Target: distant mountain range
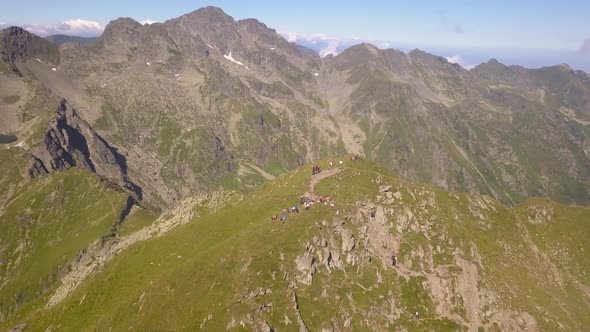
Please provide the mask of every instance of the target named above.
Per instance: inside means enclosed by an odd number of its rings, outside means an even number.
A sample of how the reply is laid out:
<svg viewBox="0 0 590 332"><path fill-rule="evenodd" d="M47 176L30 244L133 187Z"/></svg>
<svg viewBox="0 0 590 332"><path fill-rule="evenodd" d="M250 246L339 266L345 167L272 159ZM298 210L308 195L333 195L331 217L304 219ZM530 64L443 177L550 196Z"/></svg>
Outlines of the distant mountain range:
<svg viewBox="0 0 590 332"><path fill-rule="evenodd" d="M99 38L97 37L86 37L74 36L64 35L58 34L60 35L51 35L44 38L58 45L61 45L65 43L72 42L84 44L90 44L94 42Z"/></svg>

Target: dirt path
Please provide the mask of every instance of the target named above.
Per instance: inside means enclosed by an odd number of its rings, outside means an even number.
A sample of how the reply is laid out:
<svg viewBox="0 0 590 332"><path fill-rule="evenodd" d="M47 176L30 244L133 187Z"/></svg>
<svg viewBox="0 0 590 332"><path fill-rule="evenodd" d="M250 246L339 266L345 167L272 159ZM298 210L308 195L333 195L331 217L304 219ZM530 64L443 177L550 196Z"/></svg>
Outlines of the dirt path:
<svg viewBox="0 0 590 332"><path fill-rule="evenodd" d="M212 193L214 194L191 197L187 198L181 202L173 209L164 213L152 224L131 234L116 238L111 238L105 244L100 239L91 244L83 253L70 262L72 269L68 273L61 277L61 284L51 296L46 306L48 308L52 307L70 294L85 280L95 275L101 271L111 259L138 241L143 241L152 238L161 236L177 226L188 223L198 215L194 207L201 204L205 201L209 201L208 205L213 211L226 204L226 200L233 196L227 196L222 193Z"/></svg>
<svg viewBox="0 0 590 332"><path fill-rule="evenodd" d="M322 171L318 174L312 175L310 182L309 192L313 193L315 189L315 186L322 180L337 174L341 172L343 170L339 168L334 168L336 169Z"/></svg>

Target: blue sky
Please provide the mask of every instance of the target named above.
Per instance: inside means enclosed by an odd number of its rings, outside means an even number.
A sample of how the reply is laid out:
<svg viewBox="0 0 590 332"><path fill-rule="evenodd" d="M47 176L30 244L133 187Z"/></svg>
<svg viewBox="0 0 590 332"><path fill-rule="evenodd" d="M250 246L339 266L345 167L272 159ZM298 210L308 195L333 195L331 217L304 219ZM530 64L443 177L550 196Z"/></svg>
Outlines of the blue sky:
<svg viewBox="0 0 590 332"><path fill-rule="evenodd" d="M433 52L469 67L494 57L508 64L519 64L531 67L563 63L569 63L572 67L590 71L590 1L516 0L481 1L477 0L447 1L284 1L194 1L190 0L144 1L131 0L73 1L12 1L0 0L0 23L24 25L34 32L42 34L61 32L68 34L95 35L111 20L125 15L139 21L150 20L161 22L207 5L218 6L236 19L255 17L293 40L327 53L336 53L351 44L369 40L377 45L407 50L418 48Z"/></svg>

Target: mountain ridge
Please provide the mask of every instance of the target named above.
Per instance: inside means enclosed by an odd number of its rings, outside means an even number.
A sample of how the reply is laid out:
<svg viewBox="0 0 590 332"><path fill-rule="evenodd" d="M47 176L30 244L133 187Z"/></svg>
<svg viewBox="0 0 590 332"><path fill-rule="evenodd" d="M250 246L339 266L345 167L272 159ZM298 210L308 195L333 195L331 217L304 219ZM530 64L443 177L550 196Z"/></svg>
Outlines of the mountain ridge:
<svg viewBox="0 0 590 332"><path fill-rule="evenodd" d="M368 43L353 46L336 56L322 59L300 49L256 19L236 20L217 7L206 7L159 24L143 25L129 18L120 18L109 23L101 37L92 45L69 45L59 51L67 56L62 69L70 78L72 87L57 92L78 106L92 122L99 118L120 118L102 135L129 135L121 128L134 117L144 118L144 114L137 102L124 98L144 83L153 96L152 107L184 108L166 114L167 122L187 121L190 112L194 112L209 127L207 135L217 137L226 148L251 160L223 175L233 177L249 163L266 170L274 158L285 171L303 162L326 156L327 150L338 153L347 150L373 158L410 179L435 183L449 189L486 193L506 202L515 203L532 194L580 202L590 201L588 178L583 175L590 167L588 141L579 133L569 140L568 131L580 131L570 123L585 124L590 118L586 111L590 86L584 76L561 66L531 69L515 66L505 66L493 59L468 71L442 57L416 49L406 54L392 49L382 50ZM561 128L559 133L546 138L563 147L559 155L575 161L576 167L565 173L555 164L536 172L548 179L541 183L527 175L526 167L549 142L521 150L519 136L528 135L510 123L512 108L525 109L521 117L537 117L536 126ZM284 150L273 150L257 144L244 146L244 138L250 135L235 132L244 120L243 114L232 109L236 103L246 105L255 113L262 112L278 120L269 133L277 143L277 136L287 136L281 140L292 152L287 158ZM497 127L514 127L508 153L513 160L498 162L503 134L495 133ZM414 133L397 130L393 141L383 121L418 128ZM253 120L246 126L262 130L268 119ZM472 135L470 146L459 146L466 134ZM421 156L406 152L409 145L416 145ZM380 151L391 144L400 144L397 151ZM134 123L137 138L149 128L140 128ZM575 184L573 191L562 185L564 180ZM180 179L164 179L170 175L163 175L159 185ZM181 191L191 191L200 185L194 183ZM108 82L114 78L121 81L113 88ZM165 163L166 157L159 155L155 163ZM89 94L90 89L101 94L98 99ZM182 199L158 195L158 200ZM328 142L328 149L320 148L318 142ZM426 164L437 164L443 168L439 171ZM221 109L213 113L204 110L212 107ZM153 76L142 75L137 71L152 72ZM141 158L131 163L148 164ZM163 84L167 93L154 87ZM117 145L126 150L124 139ZM123 118L120 108L129 110ZM457 120L464 122L459 129ZM434 109L448 109L442 113Z"/></svg>

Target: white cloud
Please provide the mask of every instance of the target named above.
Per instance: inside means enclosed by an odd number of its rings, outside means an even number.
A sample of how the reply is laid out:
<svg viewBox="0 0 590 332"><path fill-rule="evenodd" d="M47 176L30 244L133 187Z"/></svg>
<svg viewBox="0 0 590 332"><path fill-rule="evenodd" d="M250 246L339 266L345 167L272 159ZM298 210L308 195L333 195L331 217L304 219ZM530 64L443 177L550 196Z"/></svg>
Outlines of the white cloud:
<svg viewBox="0 0 590 332"><path fill-rule="evenodd" d="M473 69L475 66L476 65L464 63L466 62L464 60L460 55L452 55L454 56L449 56L445 57L448 62L450 63L457 64L466 69L469 70Z"/></svg>
<svg viewBox="0 0 590 332"><path fill-rule="evenodd" d="M297 42L303 35L298 33L292 32L279 32L287 41L292 42Z"/></svg>
<svg viewBox="0 0 590 332"><path fill-rule="evenodd" d="M590 56L590 38L586 38L582 43L578 51L579 54L584 55Z"/></svg>
<svg viewBox="0 0 590 332"><path fill-rule="evenodd" d="M288 42L295 42L300 44L304 46L310 47L317 51L320 57L324 57L330 54L337 55L345 45L343 44L343 40L332 38L322 33L316 33L308 35L303 34L294 32L289 32L281 31L279 32Z"/></svg>
<svg viewBox="0 0 590 332"><path fill-rule="evenodd" d="M72 19L53 24L14 24L21 27L30 32L44 37L49 35L62 34L80 36L95 36L99 35L103 32L105 27L98 22L84 19Z"/></svg>
<svg viewBox="0 0 590 332"><path fill-rule="evenodd" d="M381 49L384 49L391 48L391 44L388 42L381 42L376 45L376 46Z"/></svg>
<svg viewBox="0 0 590 332"><path fill-rule="evenodd" d="M379 48L384 49L391 48L392 44L388 41L372 40L356 36L346 39L334 38L322 33L307 34L308 35L295 32L279 31L278 33L282 35L287 41L296 43L314 50L322 57L324 57L330 54L337 55L345 49L351 46L364 42L368 42L375 45Z"/></svg>
<svg viewBox="0 0 590 332"><path fill-rule="evenodd" d="M340 46L340 41L336 40L330 40L325 47L321 48L319 52L320 57L324 57L331 54L335 56L339 53L338 50L339 44Z"/></svg>
<svg viewBox="0 0 590 332"><path fill-rule="evenodd" d="M139 22L143 25L150 25L154 23L158 23L158 21L155 21L150 19L146 19Z"/></svg>
<svg viewBox="0 0 590 332"><path fill-rule="evenodd" d="M307 35L295 32L291 32L279 31L279 32L287 41L292 42L299 42L303 41L315 44L322 41L326 41L337 40L329 37L322 33L318 33Z"/></svg>
<svg viewBox="0 0 590 332"><path fill-rule="evenodd" d="M6 25L8 24L4 22L0 22L0 26Z"/></svg>

